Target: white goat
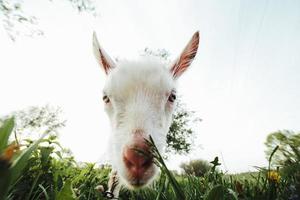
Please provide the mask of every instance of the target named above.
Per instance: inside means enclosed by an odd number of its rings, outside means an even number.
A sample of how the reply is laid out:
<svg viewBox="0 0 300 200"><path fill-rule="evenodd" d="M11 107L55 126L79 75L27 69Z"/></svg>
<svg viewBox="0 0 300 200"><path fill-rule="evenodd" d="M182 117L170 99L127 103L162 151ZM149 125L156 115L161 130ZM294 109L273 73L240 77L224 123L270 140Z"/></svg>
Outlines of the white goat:
<svg viewBox="0 0 300 200"><path fill-rule="evenodd" d="M107 193L108 197L117 198L122 184L130 189L140 188L152 182L158 172L157 168L153 163L152 157L140 155L135 149L137 148L149 153L149 146L145 143L144 139L148 139L150 134L159 150L161 152L166 145L166 136L171 123L174 102L176 99L176 81L189 66L194 58L197 52L199 41L199 32L196 32L179 57L171 66L166 66L157 60L146 57L140 61L120 61L116 63L110 58L99 44L95 32L93 36L93 45L95 57L107 76L107 79L103 91L103 99L105 106L105 110L110 118L112 133L112 143L110 146L110 157L112 160L112 171L109 182L109 189Z"/></svg>

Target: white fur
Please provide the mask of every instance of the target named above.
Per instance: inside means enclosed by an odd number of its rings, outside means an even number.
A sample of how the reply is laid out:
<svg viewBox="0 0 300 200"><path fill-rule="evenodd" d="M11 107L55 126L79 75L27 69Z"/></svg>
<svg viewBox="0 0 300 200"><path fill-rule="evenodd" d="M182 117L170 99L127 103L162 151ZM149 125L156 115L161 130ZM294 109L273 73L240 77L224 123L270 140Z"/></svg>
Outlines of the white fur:
<svg viewBox="0 0 300 200"><path fill-rule="evenodd" d="M123 182L126 176L125 168L122 158L123 147L130 145L134 135L134 132L139 129L143 130L145 139L151 134L160 152L165 145L167 131L171 122L171 118L173 109L173 105L168 102L168 97L170 93L175 87L175 82L172 77L167 68L157 61L151 59L147 59L144 61L138 61L134 62L122 61L118 63L116 68L109 74L103 92L104 94L108 95L111 102L104 107L110 119L111 123L112 135L113 141L110 152L112 152L112 167L118 171Z"/></svg>
<svg viewBox="0 0 300 200"><path fill-rule="evenodd" d="M125 60L114 63L100 46L95 34L93 42L95 56L107 75L107 79L103 91L103 95L109 97L109 103L105 103L105 110L109 117L111 124L112 138L109 152L114 172L114 176L118 175L122 184L130 188L134 185L134 180L129 176L123 160L124 147L132 145L136 131L139 130L147 140L150 134L161 153L166 145L166 137L171 121L174 103L167 101L170 95L176 88L176 80L186 69L194 57L198 48L199 38L199 33L197 32L187 46L181 55L172 66L167 66L158 59L153 58L153 56L143 56L140 60L134 61L127 61ZM140 181L146 185L150 183L154 179L157 169L153 164L146 172Z"/></svg>

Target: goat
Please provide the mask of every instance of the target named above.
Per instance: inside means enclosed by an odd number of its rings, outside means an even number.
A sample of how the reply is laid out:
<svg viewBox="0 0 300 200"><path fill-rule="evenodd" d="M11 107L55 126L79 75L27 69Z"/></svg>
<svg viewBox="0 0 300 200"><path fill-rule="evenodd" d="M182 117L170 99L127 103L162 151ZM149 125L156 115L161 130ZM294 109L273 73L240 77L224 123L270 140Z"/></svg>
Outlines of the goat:
<svg viewBox="0 0 300 200"><path fill-rule="evenodd" d="M136 148L149 152L149 146L144 142L151 135L159 151L162 151L166 144L166 136L171 123L174 104L176 97L176 84L177 80L186 70L190 65L197 53L200 37L198 32L195 33L179 57L170 66L166 66L161 62L150 57L145 57L138 61L129 61L125 60L116 62L113 61L99 44L98 40L94 31L93 38L93 48L96 59L107 76L103 92L103 98L105 110L110 120L112 135L112 140L109 151L112 162L112 171L110 175L109 188L106 195L112 198L118 198L120 187L124 186L130 189L140 188L146 186L152 182L158 173L158 169L153 162L153 157L149 154L149 156L142 155L136 151Z"/></svg>

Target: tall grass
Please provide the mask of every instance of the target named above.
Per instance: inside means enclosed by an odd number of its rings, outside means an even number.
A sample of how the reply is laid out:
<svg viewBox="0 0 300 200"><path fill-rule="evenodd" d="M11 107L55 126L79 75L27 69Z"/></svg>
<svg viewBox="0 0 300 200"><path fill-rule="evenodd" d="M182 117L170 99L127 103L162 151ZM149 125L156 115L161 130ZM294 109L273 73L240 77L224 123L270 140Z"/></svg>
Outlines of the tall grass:
<svg viewBox="0 0 300 200"><path fill-rule="evenodd" d="M46 136L36 141L14 141L8 140L14 129L14 119L12 118L5 121L0 128L0 200L38 200L43 199L56 200L101 200L105 199L99 190L95 189L102 184L105 190L108 180L108 175L111 170L109 166L99 166L89 163L77 164L71 154L65 153L54 136ZM220 200L218 199L267 200L279 199L286 200L296 200L300 198L300 160L291 163L287 162L276 169L272 168L272 159L278 151L278 147L275 148L269 158L269 165L265 168L259 167L258 172L238 175L233 175L225 174L218 169L219 161L217 157L211 162L212 166L210 170L201 177L197 177L192 175L174 175L167 167L151 136L147 142L151 147L151 152L154 158L154 162L161 170L160 177L149 187L141 190L133 191L122 189L119 198L121 200L171 200L175 199L182 200Z"/></svg>

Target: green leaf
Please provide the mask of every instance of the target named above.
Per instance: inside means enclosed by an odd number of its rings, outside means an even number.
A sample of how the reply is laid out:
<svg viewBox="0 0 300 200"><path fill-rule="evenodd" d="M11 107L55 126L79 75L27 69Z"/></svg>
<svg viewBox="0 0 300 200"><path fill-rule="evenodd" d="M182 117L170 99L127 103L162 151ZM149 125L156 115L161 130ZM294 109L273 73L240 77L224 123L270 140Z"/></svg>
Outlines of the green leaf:
<svg viewBox="0 0 300 200"><path fill-rule="evenodd" d="M237 196L236 192L229 188L227 189L229 194L231 198L229 199L238 200L238 196Z"/></svg>
<svg viewBox="0 0 300 200"><path fill-rule="evenodd" d="M62 155L60 151L55 151L55 154L61 159L62 159Z"/></svg>
<svg viewBox="0 0 300 200"><path fill-rule="evenodd" d="M47 187L46 189L43 185L39 184L38 186L42 189L42 193L45 195L45 199L48 200L50 199L48 194L47 191Z"/></svg>
<svg viewBox="0 0 300 200"><path fill-rule="evenodd" d="M36 185L42 173L43 172L39 172L39 173L35 178L31 187L29 194L27 194L27 196L26 200L29 200L33 191L36 187Z"/></svg>
<svg viewBox="0 0 300 200"><path fill-rule="evenodd" d="M4 121L3 125L0 128L0 153L5 149L8 143L8 140L11 133L14 127L14 118L12 118L14 117L10 118Z"/></svg>
<svg viewBox="0 0 300 200"><path fill-rule="evenodd" d="M46 165L47 161L48 162L50 154L52 153L53 149L52 147L40 147L41 157L41 162L43 166Z"/></svg>
<svg viewBox="0 0 300 200"><path fill-rule="evenodd" d="M63 184L63 180L61 176L59 175L58 175L56 183L57 183L57 190L60 191L62 190Z"/></svg>
<svg viewBox="0 0 300 200"><path fill-rule="evenodd" d="M41 138L35 142L21 153L19 157L14 161L11 167L11 178L10 183L12 184L18 179L21 174L23 170L26 166L30 157L32 152L38 147L39 143L43 141L43 137Z"/></svg>
<svg viewBox="0 0 300 200"><path fill-rule="evenodd" d="M153 139L150 134L149 140L144 140L150 145L152 153L156 161L157 166L160 167L162 172L166 174L173 188L173 192L174 191L177 198L177 199L184 200L186 199L184 191L182 189L174 176L169 170L166 165L164 161L155 144Z"/></svg>
<svg viewBox="0 0 300 200"><path fill-rule="evenodd" d="M55 199L58 200L74 200L77 198L74 198L73 193L72 187L71 185L71 181L69 180L67 181L66 181L61 191L57 193L57 194Z"/></svg>
<svg viewBox="0 0 300 200"><path fill-rule="evenodd" d="M220 200L224 199L224 189L222 185L218 185L214 187L213 187L209 192L205 200Z"/></svg>

